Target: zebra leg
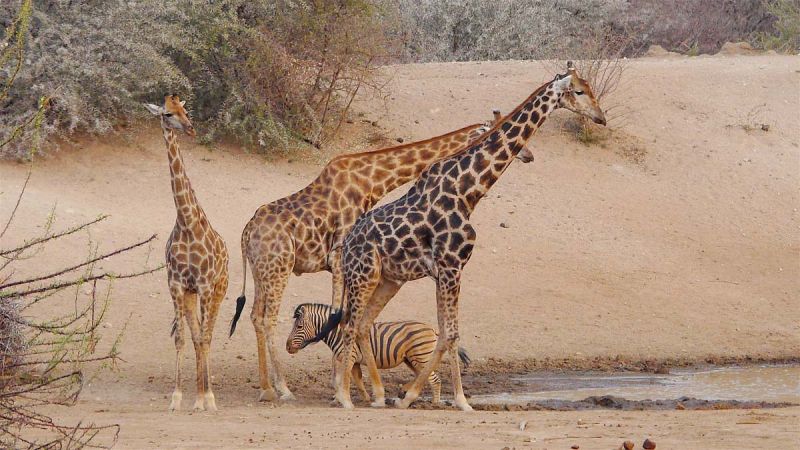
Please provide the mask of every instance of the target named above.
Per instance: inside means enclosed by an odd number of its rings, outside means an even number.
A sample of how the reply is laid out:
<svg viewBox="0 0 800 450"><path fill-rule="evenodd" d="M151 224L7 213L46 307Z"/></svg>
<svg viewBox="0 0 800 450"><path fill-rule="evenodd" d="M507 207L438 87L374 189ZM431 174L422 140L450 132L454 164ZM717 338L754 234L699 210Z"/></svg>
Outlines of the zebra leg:
<svg viewBox="0 0 800 450"><path fill-rule="evenodd" d="M436 371L430 373L431 374L428 379L429 384L431 388L432 394L432 404L439 404L441 401L441 380Z"/></svg>
<svg viewBox="0 0 800 450"><path fill-rule="evenodd" d="M354 364L352 371L352 376L355 383L359 391L360 396L366 401L369 402L370 400L370 396L363 382L362 373L360 364Z"/></svg>

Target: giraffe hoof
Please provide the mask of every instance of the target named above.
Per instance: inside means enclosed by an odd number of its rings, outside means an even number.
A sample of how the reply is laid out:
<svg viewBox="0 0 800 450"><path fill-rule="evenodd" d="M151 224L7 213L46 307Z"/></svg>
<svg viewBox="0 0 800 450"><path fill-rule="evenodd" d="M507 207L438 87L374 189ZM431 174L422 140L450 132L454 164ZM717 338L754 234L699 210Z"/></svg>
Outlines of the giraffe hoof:
<svg viewBox="0 0 800 450"><path fill-rule="evenodd" d="M355 407L350 399L342 399L337 396L334 397L334 402L339 404L342 408L347 409L352 409Z"/></svg>
<svg viewBox="0 0 800 450"><path fill-rule="evenodd" d="M205 396L205 406L207 411L215 412L219 408L217 408L214 395L210 392L208 392Z"/></svg>
<svg viewBox="0 0 800 450"><path fill-rule="evenodd" d="M277 396L274 390L267 390L261 389L259 395L258 401L261 402L274 402L277 398Z"/></svg>
<svg viewBox="0 0 800 450"><path fill-rule="evenodd" d="M384 398L376 399L376 400L369 405L374 408L385 408L386 404L386 402Z"/></svg>
<svg viewBox="0 0 800 450"><path fill-rule="evenodd" d="M179 411L182 399L182 393L177 391L172 394L171 404L170 402L169 411L172 412Z"/></svg>
<svg viewBox="0 0 800 450"><path fill-rule="evenodd" d="M198 399L198 401L194 404L193 411L198 412L200 412L205 410L203 403L204 402L200 399Z"/></svg>
<svg viewBox="0 0 800 450"><path fill-rule="evenodd" d="M409 405L409 404L406 403L405 398L395 398L394 401L395 407L399 408L400 409L407 409Z"/></svg>
<svg viewBox="0 0 800 450"><path fill-rule="evenodd" d="M296 400L296 398L294 394L290 392L286 392L281 395L280 398L281 401L292 401Z"/></svg>
<svg viewBox="0 0 800 450"><path fill-rule="evenodd" d="M457 401L456 406L462 410L462 411L467 412L473 411L473 409L469 404L465 402L463 403L458 403Z"/></svg>

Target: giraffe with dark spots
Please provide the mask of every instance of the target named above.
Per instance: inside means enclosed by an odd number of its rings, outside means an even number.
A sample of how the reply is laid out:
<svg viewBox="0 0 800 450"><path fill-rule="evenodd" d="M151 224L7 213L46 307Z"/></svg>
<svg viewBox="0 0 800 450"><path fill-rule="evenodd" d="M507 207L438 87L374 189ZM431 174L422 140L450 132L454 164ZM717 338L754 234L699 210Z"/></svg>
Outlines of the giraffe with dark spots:
<svg viewBox="0 0 800 450"><path fill-rule="evenodd" d="M415 179L429 164L456 153L491 127L490 123L473 125L427 140L375 151L341 155L329 162L313 182L302 190L258 208L243 230L241 244L245 278L230 331L232 335L245 303L246 267L249 263L255 286L255 298L250 317L256 332L260 384L259 401L273 401L277 399L276 387L283 401L295 398L285 382L278 357L276 326L282 297L290 275L328 271L332 273L333 286L332 303L335 308L341 309L342 278L340 249L342 240L355 221L392 190Z"/></svg>
<svg viewBox="0 0 800 450"><path fill-rule="evenodd" d="M176 366L175 385L169 409L173 411L180 409L182 399L181 378L182 353L184 344L184 327L188 324L195 350L197 393L194 409L215 411L217 407L211 385L209 358L213 330L220 304L226 294L228 283L228 255L226 245L220 236L211 226L205 213L199 204L186 173L183 159L178 146L177 133L182 131L193 138L196 134L184 106L185 102L176 95L167 95L162 106L146 104L147 110L160 117L164 139L167 147L173 195L177 213L176 221L166 245L166 263L168 284L175 311L172 328L176 351Z"/></svg>
<svg viewBox="0 0 800 450"><path fill-rule="evenodd" d="M406 408L417 398L423 383L440 362L445 352L449 350L456 405L463 410L472 410L463 393L456 351L459 339L457 315L462 271L470 258L476 241L476 232L469 219L478 203L525 147L528 140L551 112L559 108L566 108L604 125L605 119L588 83L580 77L569 63L568 71L537 89L523 103L486 133L461 151L430 165L402 198L370 211L359 219L345 238L342 251L342 268L344 275L344 308L341 314L331 316L327 329L332 329L340 319L343 324L342 331L344 351L334 366L336 399L345 409L354 407L350 399L350 378L356 346L364 353L376 401L384 401L384 391L368 341L369 331L376 317L404 283L426 277L435 280L440 339L433 356L398 403L399 407Z"/></svg>

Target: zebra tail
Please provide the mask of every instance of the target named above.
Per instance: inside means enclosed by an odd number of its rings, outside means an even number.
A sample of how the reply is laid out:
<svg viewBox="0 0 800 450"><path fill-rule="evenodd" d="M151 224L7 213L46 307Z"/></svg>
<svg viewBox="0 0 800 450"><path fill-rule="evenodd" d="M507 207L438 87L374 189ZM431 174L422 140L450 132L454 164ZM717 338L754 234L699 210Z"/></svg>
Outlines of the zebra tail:
<svg viewBox="0 0 800 450"><path fill-rule="evenodd" d="M458 355L464 367L464 369L467 369L471 363L471 359L464 348L459 346L458 351Z"/></svg>

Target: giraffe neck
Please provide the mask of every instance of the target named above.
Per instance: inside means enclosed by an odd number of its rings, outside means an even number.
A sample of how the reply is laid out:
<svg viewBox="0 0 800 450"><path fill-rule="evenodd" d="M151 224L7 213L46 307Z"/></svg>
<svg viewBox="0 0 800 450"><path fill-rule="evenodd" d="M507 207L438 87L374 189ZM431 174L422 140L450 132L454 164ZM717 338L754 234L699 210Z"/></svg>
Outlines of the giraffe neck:
<svg viewBox="0 0 800 450"><path fill-rule="evenodd" d="M172 190L177 213L177 223L181 226L188 227L194 224L203 213L198 203L188 177L185 171L185 167L174 130L165 127L163 128L164 138L166 143L170 169Z"/></svg>
<svg viewBox="0 0 800 450"><path fill-rule="evenodd" d="M432 163L452 155L476 139L481 133L483 124L474 124L444 135L430 139L388 149L343 156L355 159L364 166L371 168L369 200L369 208L389 192L417 178Z"/></svg>
<svg viewBox="0 0 800 450"><path fill-rule="evenodd" d="M538 89L480 140L467 150L448 159L452 166L442 163L442 171L446 176L451 167L457 166L457 175L453 181L453 187L470 214L480 200L496 182L553 110L557 109L559 101L563 93L559 83L555 80Z"/></svg>

